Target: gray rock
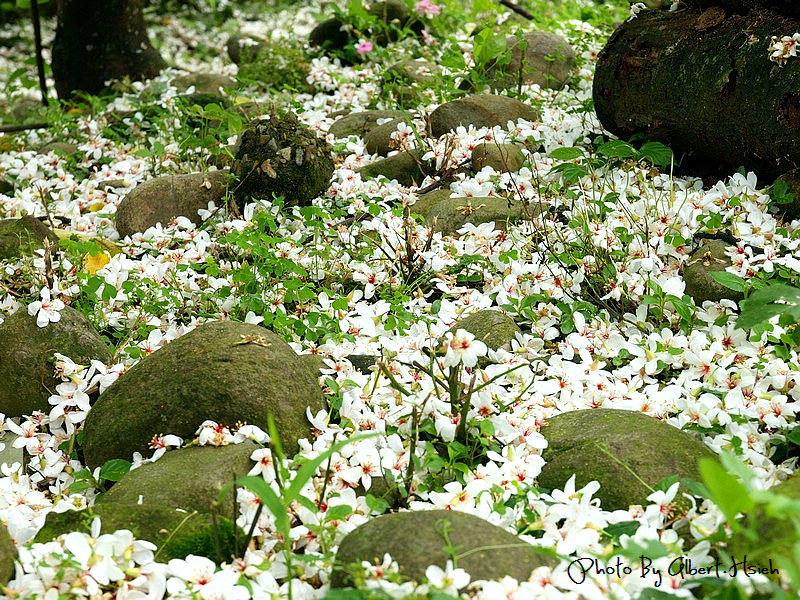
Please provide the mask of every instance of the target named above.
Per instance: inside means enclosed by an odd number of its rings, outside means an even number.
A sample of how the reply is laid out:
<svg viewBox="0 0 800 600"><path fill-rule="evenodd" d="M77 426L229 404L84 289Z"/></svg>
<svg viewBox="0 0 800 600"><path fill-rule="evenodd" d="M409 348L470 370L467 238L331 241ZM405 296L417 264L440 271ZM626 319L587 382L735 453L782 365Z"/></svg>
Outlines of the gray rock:
<svg viewBox="0 0 800 600"><path fill-rule="evenodd" d="M279 336L259 326L229 321L206 323L138 362L99 397L88 416L85 425L84 451L86 464L93 468L113 458L130 459L134 452L146 453L152 436L167 432L190 440L204 420L211 420L231 426L239 422L249 423L267 430L267 414L272 413L280 433L284 449L291 457L297 450L297 439L310 436L310 425L306 418L306 408L315 413L324 407L321 389L308 368Z"/></svg>
<svg viewBox="0 0 800 600"><path fill-rule="evenodd" d="M49 412L51 407L47 400L55 391L56 385L61 381L54 376L54 354L57 352L70 358L76 363L87 365L93 358L105 363L111 362L112 353L86 317L71 307L65 307L61 312L61 319L42 328L37 325L35 315L29 315L24 308L5 319L0 326L0 412L10 417L30 415L35 411Z"/></svg>
<svg viewBox="0 0 800 600"><path fill-rule="evenodd" d="M505 128L510 120L514 122L521 118L530 121L539 121L540 115L538 110L515 99L510 97L485 94L483 95L472 95L440 105L430 116L430 126L432 135L437 138L459 127L472 125L478 128L500 126Z"/></svg>
<svg viewBox="0 0 800 600"><path fill-rule="evenodd" d="M226 44L226 49L231 61L238 65L244 62L252 62L257 57L260 50L263 46L263 42L238 35L233 35L228 40Z"/></svg>
<svg viewBox="0 0 800 600"><path fill-rule="evenodd" d="M395 513L379 516L358 527L343 539L336 556L331 582L333 588L347 587L354 583L349 571L352 565L360 565L363 560L369 563L381 562L385 553L389 553L398 564L400 575L421 582L429 565L444 566L451 556L446 547L456 547L459 554L458 567L467 571L473 580L499 580L506 576L526 581L534 569L544 565L553 566L556 561L514 535L478 517L459 511L431 510Z"/></svg>
<svg viewBox="0 0 800 600"><path fill-rule="evenodd" d="M412 214L416 214L427 217L433 207L437 205L441 201L449 199L453 192L449 187L446 188L440 188L418 196L415 203L409 207Z"/></svg>
<svg viewBox="0 0 800 600"><path fill-rule="evenodd" d="M491 167L497 172L507 172L511 173L519 171L525 163L525 156L517 145L513 144L481 143L476 146L473 151L471 156L473 171L477 173L487 166Z"/></svg>
<svg viewBox="0 0 800 600"><path fill-rule="evenodd" d="M576 66L575 53L568 41L561 36L548 32L533 31L523 34L523 44L514 36L509 36L505 43L511 51L511 60L507 64L490 67L487 74L491 86L496 89L507 89L516 87L519 83L521 71L523 85L537 84L544 88L559 89L563 87ZM525 48L523 58L523 45Z"/></svg>
<svg viewBox="0 0 800 600"><path fill-rule="evenodd" d="M36 251L44 247L44 240L48 239L55 248L58 244L58 238L50 229L37 219L31 216L25 216L18 219L10 219L0 220L0 260L9 260L32 254Z"/></svg>
<svg viewBox="0 0 800 600"><path fill-rule="evenodd" d="M195 87L194 94L204 94L221 95L223 90L230 90L235 88L236 84L235 80L226 75L203 72L195 72L178 76L173 79L173 84L177 89L179 93L186 93L191 87Z"/></svg>
<svg viewBox="0 0 800 600"><path fill-rule="evenodd" d="M197 210L207 209L209 202L213 202L219 207L226 192L226 171L213 171L212 172L177 175L164 175L139 184L123 198L118 208L115 219L116 227L121 237L144 231L158 223L167 226L176 216L185 216L197 225L202 222Z"/></svg>
<svg viewBox="0 0 800 600"><path fill-rule="evenodd" d="M738 302L744 298L743 293L725 287L718 283L712 278L711 273L723 271L733 263L725 250L731 246L723 240L715 239L705 239L693 253L683 268L683 277L686 285L685 292L694 299L696 304L700 305L705 301L717 302L722 299L730 299Z"/></svg>
<svg viewBox="0 0 800 600"><path fill-rule="evenodd" d="M363 138L372 129L377 126L377 121L381 119L394 119L403 118L403 112L398 110L368 110L366 111L353 112L341 117L331 125L329 131L335 138L340 139L355 135Z"/></svg>
<svg viewBox="0 0 800 600"><path fill-rule="evenodd" d="M714 454L699 438L640 412L614 409L590 409L563 413L549 419L541 431L549 444L542 454L546 462L538 479L541 488L562 489L572 475L576 474L576 490L596 479L601 486L595 497L600 498L604 510L627 510L629 506L647 504L646 498L658 483L671 476L700 480L698 465L700 459L705 457L714 458Z"/></svg>

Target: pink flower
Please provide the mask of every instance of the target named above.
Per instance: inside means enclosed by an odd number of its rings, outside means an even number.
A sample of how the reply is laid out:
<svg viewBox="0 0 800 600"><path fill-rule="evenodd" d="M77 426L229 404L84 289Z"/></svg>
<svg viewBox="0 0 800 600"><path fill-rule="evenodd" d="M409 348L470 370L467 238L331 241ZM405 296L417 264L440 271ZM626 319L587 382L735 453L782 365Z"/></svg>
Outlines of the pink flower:
<svg viewBox="0 0 800 600"><path fill-rule="evenodd" d="M416 5L416 11L420 14L426 16L435 16L440 14L441 10L439 6L435 4L430 0L420 0Z"/></svg>
<svg viewBox="0 0 800 600"><path fill-rule="evenodd" d="M368 40L360 42L356 47L356 50L359 55L362 55L373 50L374 46L372 42Z"/></svg>
<svg viewBox="0 0 800 600"><path fill-rule="evenodd" d="M421 34L424 40L425 46L429 46L435 43L435 39L428 33L427 29L422 29Z"/></svg>

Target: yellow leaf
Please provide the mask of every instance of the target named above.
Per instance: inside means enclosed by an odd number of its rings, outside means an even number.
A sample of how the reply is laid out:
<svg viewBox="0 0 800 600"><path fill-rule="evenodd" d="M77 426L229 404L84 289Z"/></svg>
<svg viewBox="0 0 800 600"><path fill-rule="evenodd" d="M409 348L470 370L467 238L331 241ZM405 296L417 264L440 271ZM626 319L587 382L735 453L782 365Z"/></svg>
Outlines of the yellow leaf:
<svg viewBox="0 0 800 600"><path fill-rule="evenodd" d="M100 211L101 210L106 206L106 202L97 202L91 205L90 204L90 209L94 212Z"/></svg>

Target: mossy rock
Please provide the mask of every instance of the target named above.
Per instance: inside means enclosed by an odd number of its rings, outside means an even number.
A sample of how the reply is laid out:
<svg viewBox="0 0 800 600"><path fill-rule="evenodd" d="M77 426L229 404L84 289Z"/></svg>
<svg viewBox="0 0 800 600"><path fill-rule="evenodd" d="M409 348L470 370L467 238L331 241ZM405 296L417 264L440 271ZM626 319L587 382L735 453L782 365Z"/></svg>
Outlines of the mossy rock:
<svg viewBox="0 0 800 600"><path fill-rule="evenodd" d="M10 417L30 415L35 411L49 412L52 408L48 401L60 380L54 377L54 353L63 354L79 364L88 365L91 360L95 359L107 364L112 361L112 352L84 315L69 306L60 311L61 317L58 322L51 322L45 327L39 327L36 322L36 315L29 315L24 308L6 318L0 326L0 412Z"/></svg>
<svg viewBox="0 0 800 600"><path fill-rule="evenodd" d="M423 92L441 80L444 71L439 65L423 59L413 59L394 64L385 72L382 86L384 93L392 94L402 106L413 106L423 101Z"/></svg>
<svg viewBox="0 0 800 600"><path fill-rule="evenodd" d="M310 426L306 417L306 407L314 414L325 406L316 380L287 343L277 335L259 326L229 321L218 321L205 324L161 348L135 365L101 395L90 412L85 423L84 452L87 465L94 468L113 458L130 459L134 452L146 453L152 437L157 434L174 434L186 439L193 438L198 427L207 419L231 426L239 422L256 425L267 431L267 414L273 414L285 450L291 457L298 448L297 440L310 436Z"/></svg>
<svg viewBox="0 0 800 600"><path fill-rule="evenodd" d="M442 104L430 114L430 126L432 135L437 138L461 126L467 127L471 125L477 128L498 126L505 128L509 121L515 122L519 119L524 119L528 121L539 121L540 113L537 109L514 98L496 95L485 94L483 95L473 95Z"/></svg>
<svg viewBox="0 0 800 600"><path fill-rule="evenodd" d="M777 558L793 556L797 535L793 524L790 519L783 520L765 515L763 510L758 510L747 516L748 520L756 523L757 538L752 540L747 537L744 532L735 533L728 543L727 552L738 561L746 555L749 563L760 566L769 566L770 558L774 565ZM800 476L796 473L769 491L786 496L794 501L800 500Z"/></svg>
<svg viewBox="0 0 800 600"><path fill-rule="evenodd" d="M497 350L501 348L511 350L511 342L516 339L516 334L522 334L521 330L511 317L496 310L486 309L477 312L456 322L447 332L454 333L461 328L474 335L476 339L483 342L490 350Z"/></svg>
<svg viewBox="0 0 800 600"><path fill-rule="evenodd" d="M333 135L337 139L343 139L353 135L364 138L367 133L377 126L377 121L383 119L398 119L403 118L403 112L398 110L367 110L363 111L353 112L343 116L336 120L331 126L328 133Z"/></svg>
<svg viewBox="0 0 800 600"><path fill-rule="evenodd" d="M14 562L17 556L17 550L10 536L6 527L0 522L0 586L9 582L14 575L15 571Z"/></svg>
<svg viewBox="0 0 800 600"><path fill-rule="evenodd" d="M672 476L700 481L698 463L702 457L714 458L715 454L697 437L640 412L614 409L592 409L566 412L550 418L540 431L549 444L543 453L545 464L537 481L542 488L562 489L572 475L576 474L576 488L581 488L595 479L601 486L595 497L600 498L604 510L627 510L630 505L646 505L648 496L659 482Z"/></svg>
<svg viewBox="0 0 800 600"><path fill-rule="evenodd" d="M487 166L491 167L495 171L499 173L505 172L512 173L518 172L523 166L526 160L524 154L516 144L481 143L474 148L471 157L473 171L477 173Z"/></svg>
<svg viewBox="0 0 800 600"><path fill-rule="evenodd" d="M263 40L259 40L239 35L232 35L226 43L226 49L231 61L238 65L242 63L253 62L264 44Z"/></svg>
<svg viewBox="0 0 800 600"><path fill-rule="evenodd" d="M31 255L37 250L43 248L45 239L49 240L53 245L57 245L58 239L52 231L39 220L31 216L26 216L16 219L8 219L0 220L0 260L5 260L18 258L24 255Z"/></svg>
<svg viewBox="0 0 800 600"><path fill-rule="evenodd" d="M196 224L203 222L197 211L207 209L210 202L220 206L226 192L226 171L211 171L211 172L160 176L139 184L124 197L119 206L115 218L116 227L121 237L129 236L144 231L159 223L165 226L178 216L186 217Z"/></svg>
<svg viewBox="0 0 800 600"><path fill-rule="evenodd" d="M430 209L426 218L426 225L445 235L454 235L462 227L468 223L476 225L493 221L497 229L505 229L507 223L536 216L540 211L540 207L531 205L525 206L513 200L510 205L508 199L496 197L458 197L443 199Z"/></svg>
<svg viewBox="0 0 800 600"><path fill-rule="evenodd" d="M128 472L97 502L103 503L138 504L140 496L143 503L150 506L161 506L210 514L223 486L239 477L247 475L255 463L249 458L258 445L248 442L219 447L209 446L192 446L170 451L154 463L147 464ZM235 519L232 508L232 502L225 502L218 508L221 515Z"/></svg>
<svg viewBox="0 0 800 600"><path fill-rule="evenodd" d="M273 115L269 118L251 122L241 138L241 142L235 158L233 170L239 180L235 195L240 211L252 198L272 200L275 195L282 197L287 206L305 206L328 189L334 168L330 145L301 123L293 113L289 112L281 117Z"/></svg>
<svg viewBox="0 0 800 600"><path fill-rule="evenodd" d="M722 299L727 299L739 302L744 298L743 293L723 286L711 277L711 273L723 271L733 263L726 251L731 245L720 239L705 239L693 253L683 268L683 277L686 285L685 292L694 299L696 304L700 305L705 301L717 302Z"/></svg>
<svg viewBox="0 0 800 600"><path fill-rule="evenodd" d="M364 136L365 146L368 152L382 156L387 156L392 150L397 150L396 141L392 139L392 135L396 132L399 125L405 122L404 119L395 119L384 124L375 126Z"/></svg>
<svg viewBox="0 0 800 600"><path fill-rule="evenodd" d="M400 575L421 582L429 565L444 567L451 556L444 547L451 545L457 548L460 555L458 566L466 570L473 580L499 580L506 576L526 581L534 569L544 565L553 566L557 563L554 559L510 533L478 517L458 511L433 510L397 513L380 516L360 526L345 537L339 546L331 579L331 587L340 588L358 584L351 577L349 566L363 562L380 563L387 552L398 564Z"/></svg>
<svg viewBox="0 0 800 600"><path fill-rule="evenodd" d="M165 506L138 504L102 503L82 511L52 512L47 515L44 525L33 541L43 543L53 540L61 535L76 531L89 532L92 520L98 516L101 521L101 533L112 533L122 528L131 531L135 539L150 541L158 547L158 559L165 562L174 558L184 558L191 554L217 560L215 536L219 539L221 559L225 560L232 555L234 547L234 533L237 529L238 540L244 540L245 534L228 518L218 516L216 527L210 514L188 513Z"/></svg>
<svg viewBox="0 0 800 600"><path fill-rule="evenodd" d="M404 151L373 162L359 169L359 173L364 177L376 177L383 176L390 180L394 180L407 187L418 185L429 175L433 174L435 171L430 164L421 160L421 153L414 154Z"/></svg>
<svg viewBox="0 0 800 600"><path fill-rule="evenodd" d="M309 35L309 45L313 48L319 48L324 52L336 52L342 50L349 44L354 41L348 32L343 29L345 23L340 19L336 17L332 17L317 24L312 30Z"/></svg>
<svg viewBox="0 0 800 600"><path fill-rule="evenodd" d="M314 87L306 80L311 69L306 56L301 47L285 42L267 42L260 45L255 55L251 57L248 53L242 61L238 74L239 79L245 81L253 81L265 89L286 90L309 93L314 93Z"/></svg>
<svg viewBox="0 0 800 600"><path fill-rule="evenodd" d="M448 188L440 188L418 196L414 204L409 207L411 213L427 217L433 207L443 200L448 200L451 196L453 192Z"/></svg>
<svg viewBox="0 0 800 600"><path fill-rule="evenodd" d="M523 34L524 56L522 47L515 36L509 36L506 40L506 46L511 52L510 62L490 66L486 74L491 87L497 89L509 89L518 87L521 78L523 85L537 84L543 88L559 89L563 87L576 66L575 52L566 39L559 35L550 32L532 31Z"/></svg>

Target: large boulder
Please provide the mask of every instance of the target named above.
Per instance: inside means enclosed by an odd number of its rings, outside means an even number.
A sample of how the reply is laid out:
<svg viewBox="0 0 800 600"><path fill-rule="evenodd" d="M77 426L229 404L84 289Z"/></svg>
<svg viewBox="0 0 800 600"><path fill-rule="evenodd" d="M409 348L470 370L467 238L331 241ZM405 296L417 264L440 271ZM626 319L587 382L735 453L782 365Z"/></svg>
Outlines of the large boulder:
<svg viewBox="0 0 800 600"><path fill-rule="evenodd" d="M724 271L733 264L728 252L732 247L722 239L705 239L693 253L683 268L683 277L686 285L685 292L694 299L699 306L705 301L717 302L722 299L730 299L738 302L744 298L743 293L723 286L712 277L711 273Z"/></svg>
<svg viewBox="0 0 800 600"><path fill-rule="evenodd" d="M498 95L485 94L481 95L473 95L442 104L430 114L430 126L432 135L437 138L461 126L467 127L471 125L477 128L501 126L505 128L509 121L515 122L520 118L531 122L539 120L540 114L537 109L514 98Z"/></svg>
<svg viewBox="0 0 800 600"><path fill-rule="evenodd" d="M322 394L316 380L287 343L275 334L259 326L229 321L219 321L205 324L158 350L135 365L101 395L88 415L85 426L84 452L87 465L94 468L113 458L130 459L134 452L146 453L152 437L157 434L174 434L186 439L192 438L200 424L209 419L227 425L243 422L267 429L267 416L271 413L275 419L285 451L291 456L297 449L297 440L310 436L310 426L305 415L308 407L314 414L324 407Z"/></svg>
<svg viewBox="0 0 800 600"><path fill-rule="evenodd" d="M225 484L247 474L254 464L250 457L257 447L252 441L220 447L208 446L192 446L170 451L153 463L144 465L127 473L99 500L104 503L136 504L140 501L151 506L162 506L210 514L222 488ZM218 509L223 516L234 519L231 502L224 502Z"/></svg>
<svg viewBox="0 0 800 600"><path fill-rule="evenodd" d="M281 117L273 115L268 119L253 121L242 135L240 146L236 154L233 170L239 180L235 193L235 198L240 209L253 198L271 200L276 196L282 197L287 206L305 206L327 190L334 170L331 147L328 143L302 124L294 114L290 112Z"/></svg>
<svg viewBox="0 0 800 600"><path fill-rule="evenodd" d="M0 586L6 584L13 576L15 572L15 568L14 563L17 556L17 550L5 526L0 522Z"/></svg>
<svg viewBox="0 0 800 600"><path fill-rule="evenodd" d="M328 132L338 139L346 138L352 135L363 137L372 129L377 126L378 121L384 119L394 119L403 118L403 112L398 110L367 110L363 111L353 112L339 118L332 124Z"/></svg>
<svg viewBox="0 0 800 600"><path fill-rule="evenodd" d="M197 211L201 209L207 209L210 201L219 206L225 194L226 171L212 171L212 172L177 175L164 175L139 184L123 198L118 208L115 219L116 227L122 237L145 231L158 223L166 225L176 217L183 215L198 225L202 220Z"/></svg>
<svg viewBox="0 0 800 600"><path fill-rule="evenodd" d="M85 316L74 309L66 307L60 311L60 321L50 323L45 327L38 327L35 315L30 315L23 308L7 318L0 326L0 412L10 417L30 415L35 411L49 412L51 408L48 400L61 380L54 376L54 353L63 354L79 364L88 365L93 358L108 364L112 358L112 352Z"/></svg>
<svg viewBox="0 0 800 600"><path fill-rule="evenodd" d="M421 582L427 568L432 565L443 567L452 557L447 547L456 547L459 555L458 566L468 572L473 580L497 580L507 576L520 580L527 580L534 569L544 565L554 566L555 561L518 537L478 517L463 512L443 510L433 510L390 514L377 517L360 526L345 537L338 548L330 584L334 588L352 586L358 583L354 580L348 567L366 561L372 564L381 562L386 552L398 563L400 575Z"/></svg>
<svg viewBox="0 0 800 600"><path fill-rule="evenodd" d="M646 505L647 497L658 483L671 476L700 480L698 465L701 458L716 456L698 437L640 412L614 409L592 409L567 412L551 417L540 431L549 443L543 454L545 464L537 480L541 488L562 489L572 475L576 475L576 488L582 487L595 479L601 486L595 497L600 498L604 510L627 510L630 505Z"/></svg>
<svg viewBox="0 0 800 600"><path fill-rule="evenodd" d="M0 220L0 260L6 260L32 254L38 249L43 248L45 239L49 240L56 247L58 239L52 231L39 220L31 216L25 216L21 218Z"/></svg>
<svg viewBox="0 0 800 600"><path fill-rule="evenodd" d="M497 229L505 229L507 223L522 219L535 217L540 211L540 207L536 205L524 205L516 201L511 201L498 197L457 197L442 199L428 211L426 222L428 226L445 235L453 235L462 227L468 223L476 225L493 221Z"/></svg>
<svg viewBox="0 0 800 600"><path fill-rule="evenodd" d="M381 156L387 156L391 151L399 149L397 145L397 141L391 137L397 130L398 125L405 123L404 119L393 119L392 121L376 126L369 131L364 137L365 146L368 152L372 154L377 154Z"/></svg>
<svg viewBox="0 0 800 600"><path fill-rule="evenodd" d="M84 511L51 512L47 516L44 525L33 541L42 543L50 541L62 535L76 531L89 532L89 527L94 517L101 518L101 534L114 532L120 529L130 530L135 539L149 541L158 547L158 559L165 562L174 558L184 558L189 555L203 556L212 560L226 560L231 556L234 546L234 534L242 541L246 535L227 517L217 517L216 524L210 514L188 512L156 504L141 504L99 503ZM216 549L217 540L220 547L219 558Z"/></svg>
<svg viewBox="0 0 800 600"><path fill-rule="evenodd" d="M563 87L576 65L575 53L568 41L561 36L550 32L533 31L522 34L522 43L514 36L509 36L506 41L506 46L512 52L510 61L503 64L498 63L490 67L487 72L487 77L491 86L497 89L515 88L521 81L523 85L537 84L544 88L559 89Z"/></svg>
<svg viewBox="0 0 800 600"><path fill-rule="evenodd" d="M426 218L432 208L442 201L450 198L453 193L448 187L436 189L417 196L415 203L409 207L411 213L420 215Z"/></svg>

